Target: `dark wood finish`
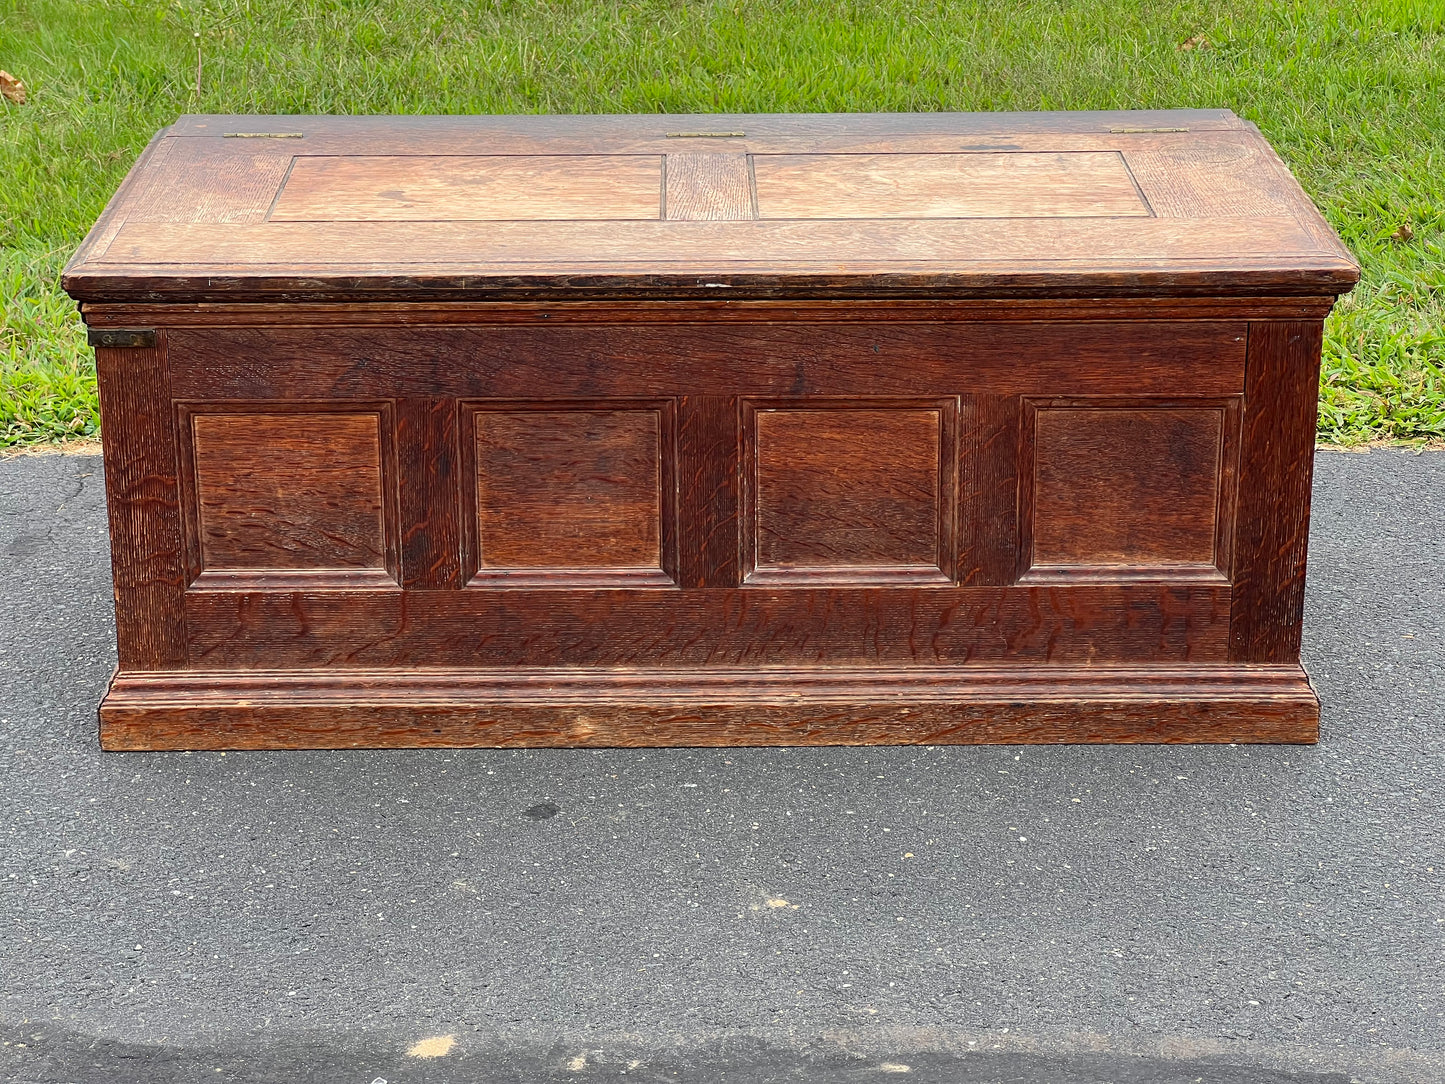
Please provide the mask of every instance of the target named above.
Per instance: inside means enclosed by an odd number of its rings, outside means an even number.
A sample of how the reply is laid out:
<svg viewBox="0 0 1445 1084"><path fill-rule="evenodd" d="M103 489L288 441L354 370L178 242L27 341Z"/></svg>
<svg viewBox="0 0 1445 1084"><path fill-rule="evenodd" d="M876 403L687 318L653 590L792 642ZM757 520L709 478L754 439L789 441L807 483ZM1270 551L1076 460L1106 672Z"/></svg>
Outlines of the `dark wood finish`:
<svg viewBox="0 0 1445 1084"><path fill-rule="evenodd" d="M950 583L956 559L956 400L925 403L803 400L745 403L743 544L745 579L748 584Z"/></svg>
<svg viewBox="0 0 1445 1084"><path fill-rule="evenodd" d="M157 670L184 664L187 652L184 607L185 572L177 462L163 334L153 348L97 348L96 353L100 408L105 434L105 467L119 662L126 670Z"/></svg>
<svg viewBox="0 0 1445 1084"><path fill-rule="evenodd" d="M81 307L91 328L122 327L132 323L162 324L169 327L228 329L276 325L378 327L472 324L657 324L680 325L801 321L830 324L883 323L949 323L959 321L1071 321L1093 324L1116 321L1224 321L1238 325L1242 366L1244 321L1252 319L1323 319L1332 309L1334 296L1278 296L1266 295L1123 297L1015 297L1000 305L999 299L918 299L901 292L884 300L869 298L832 299L805 297L792 300L692 300L684 307L668 300L471 302L429 298L424 302L354 302L342 305L300 299L289 302L83 302Z"/></svg>
<svg viewBox="0 0 1445 1084"><path fill-rule="evenodd" d="M960 429L960 473L963 510L960 537L959 581L965 585L986 586L1010 584L1015 581L1019 559L1019 462L1022 398L990 393L977 393L963 396Z"/></svg>
<svg viewBox="0 0 1445 1084"><path fill-rule="evenodd" d="M1251 323L1239 482L1239 510L1235 535L1233 579L1239 594L1231 616L1230 658L1250 662L1286 662L1298 659L1301 639L1322 328L1319 321Z"/></svg>
<svg viewBox="0 0 1445 1084"><path fill-rule="evenodd" d="M449 399L409 398L397 401L396 445L406 453L398 472L400 521L405 526L400 539L401 584L409 590L452 589L461 586L461 530L458 461L458 409Z"/></svg>
<svg viewBox="0 0 1445 1084"><path fill-rule="evenodd" d="M1238 399L1193 398L1172 400L1126 399L1025 400L1020 563L1020 582L1078 582L1091 579L1160 578L1229 582L1239 418Z"/></svg>
<svg viewBox="0 0 1445 1084"><path fill-rule="evenodd" d="M739 675L733 671L652 672L644 677L572 670L540 679L530 671L447 671L401 675L363 670L317 679L278 672L253 674L197 673L116 678L101 710L102 744L109 749L194 749L511 746L656 746L941 744L1095 742L1313 742L1318 736L1318 703L1298 665L1203 668L946 670L797 669Z"/></svg>
<svg viewBox="0 0 1445 1084"><path fill-rule="evenodd" d="M191 585L203 588L240 589L271 583L279 587L346 585L394 586L398 581L397 496L392 410L389 404L313 407L288 403L251 405L182 403L178 408L180 473Z"/></svg>
<svg viewBox="0 0 1445 1084"><path fill-rule="evenodd" d="M474 446L467 485L475 514L468 524L471 583L481 586L673 586L673 448L672 403L592 402L574 404L557 403L467 406L465 430Z"/></svg>
<svg viewBox="0 0 1445 1084"><path fill-rule="evenodd" d="M151 144L64 274L98 346L121 664L100 713L105 748L931 743L1021 741L1315 741L1319 706L1297 661L1321 320L1358 274L1348 254L1253 127L1224 111L821 117L184 117Z"/></svg>
<svg viewBox="0 0 1445 1084"><path fill-rule="evenodd" d="M685 588L733 588L741 583L740 554L739 496L741 442L739 400L733 397L690 395L678 398L677 462L682 466L677 473L679 520L679 585Z"/></svg>
<svg viewBox="0 0 1445 1084"><path fill-rule="evenodd" d="M542 586L417 593L375 590L190 592L186 599L190 665L207 668L484 666L569 667L733 666L741 678L753 667L791 664L1036 662L1042 663L1148 660L1159 662L1225 663L1231 591L1227 586L1160 583L1090 584L1063 591L1053 587L951 588L947 586L747 587L740 590L596 590L571 571L566 588Z"/></svg>
<svg viewBox="0 0 1445 1084"><path fill-rule="evenodd" d="M257 327L171 330L170 367L177 396L208 400L307 399L372 399L384 395L530 400L542 389L556 399L674 397L686 395L924 398L976 389L1007 396L1069 394L1171 396L1184 381L1192 394L1222 397L1243 392L1247 323L1210 321L1140 322L1009 321L986 319L952 322L828 323L771 314L755 322L714 324L679 305L675 324L632 324L623 313L604 325L490 325L476 316L446 327L362 328Z"/></svg>
<svg viewBox="0 0 1445 1084"><path fill-rule="evenodd" d="M195 413L190 416L195 459L201 569L383 568L385 548L379 417L366 414L287 414Z"/></svg>

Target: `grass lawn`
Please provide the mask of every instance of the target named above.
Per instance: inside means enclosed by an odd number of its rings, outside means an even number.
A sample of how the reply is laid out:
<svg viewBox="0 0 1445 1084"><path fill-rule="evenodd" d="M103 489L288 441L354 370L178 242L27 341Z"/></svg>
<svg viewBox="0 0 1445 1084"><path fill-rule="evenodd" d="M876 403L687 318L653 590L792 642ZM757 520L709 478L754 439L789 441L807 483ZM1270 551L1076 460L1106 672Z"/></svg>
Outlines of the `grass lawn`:
<svg viewBox="0 0 1445 1084"><path fill-rule="evenodd" d="M998 0L994 3L768 0L701 2L362 0L0 0L0 67L25 81L28 105L0 104L0 447L95 433L94 368L73 306L58 289L58 272L150 136L183 112L339 113L931 111L1226 106L1259 124L1364 265L1364 280L1331 317L1326 334L1320 438L1332 442L1445 440L1445 0L1227 0L1182 4L1136 0ZM1202 36L1208 44L1181 50L1181 43Z"/></svg>

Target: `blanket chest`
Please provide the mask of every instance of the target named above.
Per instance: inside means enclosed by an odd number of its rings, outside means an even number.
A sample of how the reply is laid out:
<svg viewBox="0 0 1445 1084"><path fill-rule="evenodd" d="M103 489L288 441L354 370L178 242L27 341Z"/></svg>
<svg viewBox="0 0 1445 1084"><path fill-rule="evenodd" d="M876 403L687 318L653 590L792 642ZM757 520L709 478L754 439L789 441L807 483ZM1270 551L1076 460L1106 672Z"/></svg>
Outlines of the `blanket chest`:
<svg viewBox="0 0 1445 1084"><path fill-rule="evenodd" d="M1358 276L1355 263L1254 127L1224 110L1113 113L634 117L183 117L151 143L63 275L97 350L120 664L99 713L108 749L482 745L647 745L1316 740L1318 704L1298 660L1322 319Z"/></svg>

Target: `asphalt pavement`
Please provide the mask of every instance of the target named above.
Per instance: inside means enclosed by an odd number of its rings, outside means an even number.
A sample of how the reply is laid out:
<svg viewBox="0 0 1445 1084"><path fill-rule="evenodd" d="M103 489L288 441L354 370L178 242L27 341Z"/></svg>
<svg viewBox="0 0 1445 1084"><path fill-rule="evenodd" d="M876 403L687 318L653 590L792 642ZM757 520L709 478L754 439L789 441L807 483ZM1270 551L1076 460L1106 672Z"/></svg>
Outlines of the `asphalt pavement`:
<svg viewBox="0 0 1445 1084"><path fill-rule="evenodd" d="M0 1081L22 1084L321 1081L330 1084L597 1081L846 1081L1260 1084L1445 1081L1445 453L1319 455L1304 657L1325 705L1319 746L1076 747L101 754L94 712L114 662L101 462L90 456L0 459Z"/></svg>

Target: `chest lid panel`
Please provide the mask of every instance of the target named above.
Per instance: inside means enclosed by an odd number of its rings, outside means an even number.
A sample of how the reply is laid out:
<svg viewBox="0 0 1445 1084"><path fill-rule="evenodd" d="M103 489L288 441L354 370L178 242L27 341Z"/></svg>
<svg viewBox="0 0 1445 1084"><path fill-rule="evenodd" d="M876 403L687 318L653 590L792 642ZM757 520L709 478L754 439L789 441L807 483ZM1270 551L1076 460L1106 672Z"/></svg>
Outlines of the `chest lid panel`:
<svg viewBox="0 0 1445 1084"><path fill-rule="evenodd" d="M1355 263L1257 131L1226 110L1165 112L675 117L184 117L152 142L65 273L65 288L82 300L443 299L711 296L1010 296L1044 291L1137 294L1202 292L1332 294L1356 280Z"/></svg>

